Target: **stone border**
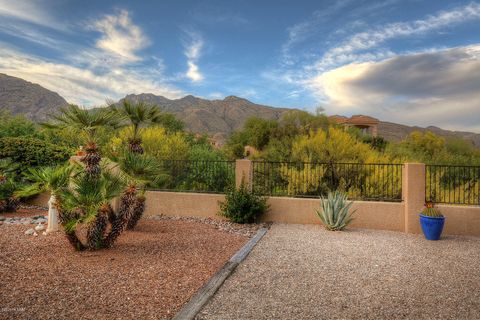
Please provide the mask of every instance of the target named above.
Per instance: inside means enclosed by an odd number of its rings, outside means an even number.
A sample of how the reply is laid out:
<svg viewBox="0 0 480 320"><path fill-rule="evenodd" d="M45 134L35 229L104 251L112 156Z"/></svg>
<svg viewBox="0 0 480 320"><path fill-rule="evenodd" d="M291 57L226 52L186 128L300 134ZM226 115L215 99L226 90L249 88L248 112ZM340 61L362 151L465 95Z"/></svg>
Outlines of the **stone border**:
<svg viewBox="0 0 480 320"><path fill-rule="evenodd" d="M252 238L236 253L232 256L226 264L209 279L185 305L181 309L173 318L173 320L193 320L211 298L221 286L227 278L231 275L238 265L242 262L255 246L267 232L267 228L262 228L257 231L256 235Z"/></svg>

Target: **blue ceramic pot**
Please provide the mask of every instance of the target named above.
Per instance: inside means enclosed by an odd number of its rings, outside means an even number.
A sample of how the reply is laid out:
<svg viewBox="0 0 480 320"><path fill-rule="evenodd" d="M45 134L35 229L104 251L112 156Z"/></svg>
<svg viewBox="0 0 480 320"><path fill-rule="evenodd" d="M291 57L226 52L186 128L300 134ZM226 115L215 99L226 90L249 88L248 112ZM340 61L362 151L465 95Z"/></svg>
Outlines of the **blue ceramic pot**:
<svg viewBox="0 0 480 320"><path fill-rule="evenodd" d="M427 216L420 214L420 222L422 230L426 239L431 240L439 240L444 227L445 217L433 217Z"/></svg>

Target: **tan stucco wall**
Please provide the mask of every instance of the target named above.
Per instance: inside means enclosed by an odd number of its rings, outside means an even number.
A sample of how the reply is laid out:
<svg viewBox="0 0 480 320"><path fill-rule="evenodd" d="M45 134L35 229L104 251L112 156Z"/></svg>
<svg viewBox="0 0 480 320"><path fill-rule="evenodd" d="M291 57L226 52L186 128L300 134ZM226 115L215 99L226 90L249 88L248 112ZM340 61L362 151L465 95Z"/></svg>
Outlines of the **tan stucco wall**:
<svg viewBox="0 0 480 320"><path fill-rule="evenodd" d="M360 201L355 201L351 209L356 210L354 214L354 219L351 225L352 227L400 231L404 230L403 218L404 207L403 203L374 202ZM319 224L320 220L315 212L320 208L320 199L314 199L291 198L277 197L272 197L267 200L270 205L270 211L261 220L266 221L306 224Z"/></svg>
<svg viewBox="0 0 480 320"><path fill-rule="evenodd" d="M144 215L147 216L157 215L182 216L195 216L202 217L221 218L215 214L219 211L218 202L224 200L224 195L214 194L177 192L147 191L146 194L146 209Z"/></svg>
<svg viewBox="0 0 480 320"><path fill-rule="evenodd" d="M221 218L216 214L219 210L218 202L224 199L224 195L212 194L188 193L153 191L148 191L147 195L146 210L145 215L148 216L161 214L175 216L195 216L215 218ZM355 219L352 223L353 227L377 229L397 231L403 231L403 217L404 207L402 203L373 202L358 201L353 204L352 208L357 210L355 214ZM272 197L267 200L270 205L270 211L262 217L262 221L308 224L319 224L320 220L314 211L320 207L320 200L316 199L284 198L282 197Z"/></svg>
<svg viewBox="0 0 480 320"><path fill-rule="evenodd" d="M446 218L445 222L444 231L445 234L466 235L480 236L480 207L468 206L436 205L441 212Z"/></svg>
<svg viewBox="0 0 480 320"><path fill-rule="evenodd" d="M145 216L149 216L162 214L173 216L196 216L223 219L216 214L219 210L218 202L224 200L224 196L217 194L187 193L177 192L147 191L147 198ZM352 227L398 231L405 232L405 216L407 212L405 208L405 202L399 203L356 201L352 207L357 210L355 214L355 219L352 223ZM320 221L315 212L320 206L320 200L316 199L289 198L279 197L270 197L268 201L270 205L270 211L262 217L262 221L268 221L305 224L319 224ZM467 206L437 205L446 218L444 234L480 236L480 206ZM418 214L422 209L417 207L421 199L417 199L417 203L412 212L408 217L411 233L421 233ZM27 203L46 207L49 195L45 193L31 200Z"/></svg>
<svg viewBox="0 0 480 320"><path fill-rule="evenodd" d="M422 233L418 215L424 207L425 201L425 165L420 163L406 163L403 167L402 190L402 198L405 204L404 222L405 228L405 232L410 233Z"/></svg>

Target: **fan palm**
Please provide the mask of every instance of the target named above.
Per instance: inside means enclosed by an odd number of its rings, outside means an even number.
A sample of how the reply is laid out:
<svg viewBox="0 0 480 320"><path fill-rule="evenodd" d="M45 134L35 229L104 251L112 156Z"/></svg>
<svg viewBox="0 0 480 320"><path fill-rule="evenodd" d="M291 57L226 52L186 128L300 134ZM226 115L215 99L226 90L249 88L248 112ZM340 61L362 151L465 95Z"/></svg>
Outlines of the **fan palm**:
<svg viewBox="0 0 480 320"><path fill-rule="evenodd" d="M87 154L80 160L85 163L85 171L89 174L95 176L100 174L100 162L101 158L96 141L96 135L99 128L104 127L111 127L115 128L119 126L119 122L120 120L117 113L112 110L106 108L94 110L88 110L75 105L70 105L61 109L60 114L51 116L53 122L43 124L45 127L54 129L73 128L81 132L86 140L85 150Z"/></svg>
<svg viewBox="0 0 480 320"><path fill-rule="evenodd" d="M26 178L33 183L24 187L15 193L18 197L27 197L39 194L45 192L50 192L50 198L48 202L48 221L47 232L57 231L58 229L57 215L58 215L57 209L58 205L57 201L58 193L68 186L70 176L73 171L73 166L55 166L57 167L29 168L25 174Z"/></svg>
<svg viewBox="0 0 480 320"><path fill-rule="evenodd" d="M125 152L122 156L116 159L118 168L126 181L128 182L129 186L128 192L126 192L132 199L132 203L126 216L128 217L127 228L132 229L135 227L143 214L145 207L145 198L144 194L146 187L152 184L156 184L163 180L169 179L168 175L164 173L163 168L155 158L144 155L131 152Z"/></svg>
<svg viewBox="0 0 480 320"><path fill-rule="evenodd" d="M64 227L67 237L77 250L94 249L110 246L116 238L112 240L106 232L108 222L112 223L111 233L117 220L124 220L124 217L114 212L110 204L112 200L120 195L122 190L126 186L122 177L103 167L100 174L94 177L85 172L81 171L70 178L70 184L68 188L63 189L58 192L61 200L59 204L59 215L60 221ZM88 226L86 243L82 242L75 234L77 227L82 224Z"/></svg>
<svg viewBox="0 0 480 320"><path fill-rule="evenodd" d="M119 107L112 106L113 110L131 125L133 130L132 136L129 141L129 149L132 153L143 154L144 151L141 145L142 141L140 135L142 127L154 124L159 124L162 120L162 114L157 106L148 104L143 102L134 102L124 99Z"/></svg>

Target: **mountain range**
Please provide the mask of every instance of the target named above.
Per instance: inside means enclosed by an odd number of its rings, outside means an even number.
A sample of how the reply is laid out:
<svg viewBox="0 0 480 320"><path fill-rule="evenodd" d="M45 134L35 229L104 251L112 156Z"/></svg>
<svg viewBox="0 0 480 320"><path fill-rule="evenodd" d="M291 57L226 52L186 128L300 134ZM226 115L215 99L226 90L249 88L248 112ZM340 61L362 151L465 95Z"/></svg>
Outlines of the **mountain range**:
<svg viewBox="0 0 480 320"><path fill-rule="evenodd" d="M126 95L125 99L133 101L142 101L157 105L162 111L171 113L184 122L188 130L198 133L206 133L218 140L223 140L232 132L241 129L246 119L253 116L269 119L278 119L286 112L292 109L278 108L253 103L245 99L234 96L229 96L222 100L209 100L189 95L179 99L174 100L148 93ZM15 115L22 114L35 121L41 121L46 119L48 114L54 113L60 108L68 104L60 95L41 86L16 77L0 74L0 110L6 110ZM403 139L410 133L414 131L431 131L438 135L445 137L457 137L471 141L475 146L480 147L480 134L468 132L446 130L432 126L425 128L408 126L394 123L381 121L378 126L378 134L390 141L398 141Z"/></svg>

